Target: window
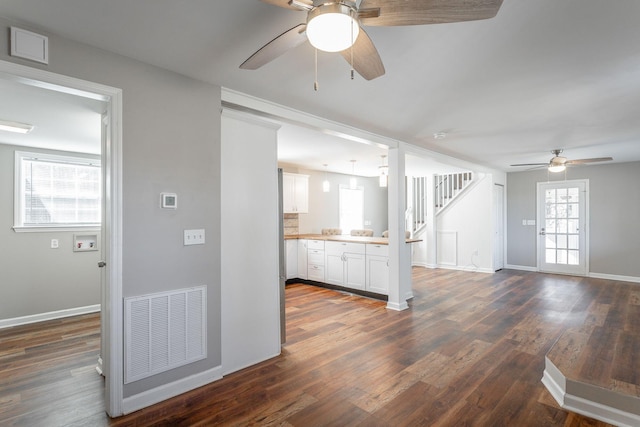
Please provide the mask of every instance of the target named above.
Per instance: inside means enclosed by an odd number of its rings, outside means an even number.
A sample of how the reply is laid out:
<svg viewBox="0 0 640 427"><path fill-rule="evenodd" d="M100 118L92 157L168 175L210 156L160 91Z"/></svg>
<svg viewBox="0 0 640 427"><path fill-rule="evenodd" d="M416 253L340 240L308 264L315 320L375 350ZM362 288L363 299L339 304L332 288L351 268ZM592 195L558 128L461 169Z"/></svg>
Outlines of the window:
<svg viewBox="0 0 640 427"><path fill-rule="evenodd" d="M360 187L353 189L347 186L340 186L339 191L339 219L340 227L345 234L349 234L352 229L362 229L364 220L364 191L362 187Z"/></svg>
<svg viewBox="0 0 640 427"><path fill-rule="evenodd" d="M15 219L15 228L33 228L31 229L70 227L95 227L101 225L101 171L99 159L61 156L40 153L16 152L16 163Z"/></svg>

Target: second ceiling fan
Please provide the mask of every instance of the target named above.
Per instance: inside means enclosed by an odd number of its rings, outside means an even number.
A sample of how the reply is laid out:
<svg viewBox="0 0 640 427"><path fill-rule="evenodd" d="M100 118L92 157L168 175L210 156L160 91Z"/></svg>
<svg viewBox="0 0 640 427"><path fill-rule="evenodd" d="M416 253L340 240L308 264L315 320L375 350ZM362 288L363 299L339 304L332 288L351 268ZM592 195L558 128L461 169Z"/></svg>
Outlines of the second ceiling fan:
<svg viewBox="0 0 640 427"><path fill-rule="evenodd" d="M385 69L377 50L362 26L394 26L419 25L479 20L491 18L497 14L503 0L342 0L338 1L318 0L260 0L266 3L288 9L307 11L306 22L297 25L278 36L258 50L241 65L241 69L257 69L291 49L300 45L307 40L317 49L329 52L339 52L364 79L371 80L384 75Z"/></svg>

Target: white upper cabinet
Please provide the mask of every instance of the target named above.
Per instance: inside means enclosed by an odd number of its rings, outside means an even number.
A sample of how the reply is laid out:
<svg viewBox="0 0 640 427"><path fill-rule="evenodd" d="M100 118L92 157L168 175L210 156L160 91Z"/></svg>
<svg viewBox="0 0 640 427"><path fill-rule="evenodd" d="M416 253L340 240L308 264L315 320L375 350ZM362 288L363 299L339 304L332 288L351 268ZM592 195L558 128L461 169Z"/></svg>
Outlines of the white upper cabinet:
<svg viewBox="0 0 640 427"><path fill-rule="evenodd" d="M283 175L283 213L308 213L308 186L309 176L305 175L289 173L284 172Z"/></svg>

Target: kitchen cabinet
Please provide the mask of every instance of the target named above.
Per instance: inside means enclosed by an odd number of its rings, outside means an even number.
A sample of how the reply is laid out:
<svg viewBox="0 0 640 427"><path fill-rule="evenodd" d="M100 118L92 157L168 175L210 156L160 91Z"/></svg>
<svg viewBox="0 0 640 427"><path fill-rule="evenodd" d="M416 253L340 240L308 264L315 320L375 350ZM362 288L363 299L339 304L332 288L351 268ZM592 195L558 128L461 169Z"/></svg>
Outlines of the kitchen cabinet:
<svg viewBox="0 0 640 427"><path fill-rule="evenodd" d="M298 239L297 252L298 256L297 261L297 276L294 277L307 280L308 274L307 276L308 265L308 256L307 239Z"/></svg>
<svg viewBox="0 0 640 427"><path fill-rule="evenodd" d="M283 200L283 213L308 213L308 184L309 176L305 175L289 173L284 172L283 175L283 186L282 190Z"/></svg>
<svg viewBox="0 0 640 427"><path fill-rule="evenodd" d="M385 295L388 295L389 289L389 276L388 245L382 245L366 244L366 289L367 291Z"/></svg>
<svg viewBox="0 0 640 427"><path fill-rule="evenodd" d="M286 279L290 279L298 277L298 249L299 241L295 239L289 239L285 241L285 275Z"/></svg>
<svg viewBox="0 0 640 427"><path fill-rule="evenodd" d="M326 242L325 247L325 269L325 282L354 289L364 290L366 283L365 244L358 243L336 242Z"/></svg>
<svg viewBox="0 0 640 427"><path fill-rule="evenodd" d="M307 279L320 282L325 282L325 242L321 240L307 240Z"/></svg>

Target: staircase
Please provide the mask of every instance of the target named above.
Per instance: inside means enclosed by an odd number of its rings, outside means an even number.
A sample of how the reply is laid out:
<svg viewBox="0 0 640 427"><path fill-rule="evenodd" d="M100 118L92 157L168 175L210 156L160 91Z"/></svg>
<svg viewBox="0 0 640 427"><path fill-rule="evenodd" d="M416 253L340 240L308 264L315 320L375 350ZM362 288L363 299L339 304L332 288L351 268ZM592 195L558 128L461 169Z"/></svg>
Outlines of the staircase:
<svg viewBox="0 0 640 427"><path fill-rule="evenodd" d="M434 195L435 213L437 214L443 210L450 203L466 188L473 182L473 172L461 172L452 174L436 175L434 177Z"/></svg>

